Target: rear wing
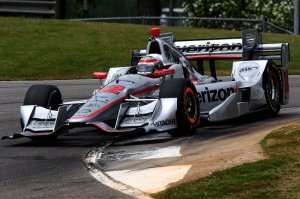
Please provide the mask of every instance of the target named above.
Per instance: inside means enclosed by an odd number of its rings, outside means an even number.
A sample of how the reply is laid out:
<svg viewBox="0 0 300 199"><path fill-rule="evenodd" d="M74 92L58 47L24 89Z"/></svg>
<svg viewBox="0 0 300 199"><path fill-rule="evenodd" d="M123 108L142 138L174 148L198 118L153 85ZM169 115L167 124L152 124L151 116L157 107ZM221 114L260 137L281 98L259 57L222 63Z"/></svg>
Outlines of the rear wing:
<svg viewBox="0 0 300 199"><path fill-rule="evenodd" d="M255 29L248 30L241 31L241 38L225 39L196 40L179 41L175 41L174 37L172 33L168 33L160 34L159 39L160 39L174 46L186 56L190 60L210 60L212 61L220 59L242 59L243 61L254 60L265 60L280 61L275 63L283 68L282 69L284 72L288 70L288 62L290 61L289 44L287 43L281 43L263 44L260 33ZM132 52L132 56L131 65L136 65L141 57L146 55L146 50L137 50Z"/></svg>
<svg viewBox="0 0 300 199"><path fill-rule="evenodd" d="M290 60L289 47L289 43L283 43L263 44L261 41L261 36L256 29L242 31L242 38L228 39L199 40L181 41L176 41L172 44L178 49L190 60L213 59L242 59L243 61L254 60L273 60L271 61L279 60L282 67L287 70L288 64Z"/></svg>
<svg viewBox="0 0 300 199"><path fill-rule="evenodd" d="M208 59L241 59L243 50L242 49L242 39L215 39L213 40L201 40L179 41L175 41L173 44L176 48L180 50L189 60Z"/></svg>

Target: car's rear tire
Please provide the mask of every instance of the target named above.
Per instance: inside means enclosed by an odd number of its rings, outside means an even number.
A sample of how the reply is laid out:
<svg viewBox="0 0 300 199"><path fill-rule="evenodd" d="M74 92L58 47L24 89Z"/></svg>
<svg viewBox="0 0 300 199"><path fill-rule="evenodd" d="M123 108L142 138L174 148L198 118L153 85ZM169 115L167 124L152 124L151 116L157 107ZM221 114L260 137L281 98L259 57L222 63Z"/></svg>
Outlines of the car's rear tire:
<svg viewBox="0 0 300 199"><path fill-rule="evenodd" d="M162 85L161 84L159 98L177 98L177 106L176 119L178 128L175 130L169 131L169 134L176 136L185 136L192 135L196 130L199 124L200 118L200 106L198 96L195 87L189 80L180 78L176 79L166 80Z"/></svg>
<svg viewBox="0 0 300 199"><path fill-rule="evenodd" d="M57 87L53 85L32 85L28 90L25 96L24 100L23 105L35 105L43 107L48 109L57 110L59 106L62 102L62 98L61 93Z"/></svg>
<svg viewBox="0 0 300 199"><path fill-rule="evenodd" d="M266 69L263 78L263 87L265 91L265 96L267 104L267 108L265 112L268 116L276 116L280 110L281 106L281 99L282 85L279 73L275 66L270 64Z"/></svg>

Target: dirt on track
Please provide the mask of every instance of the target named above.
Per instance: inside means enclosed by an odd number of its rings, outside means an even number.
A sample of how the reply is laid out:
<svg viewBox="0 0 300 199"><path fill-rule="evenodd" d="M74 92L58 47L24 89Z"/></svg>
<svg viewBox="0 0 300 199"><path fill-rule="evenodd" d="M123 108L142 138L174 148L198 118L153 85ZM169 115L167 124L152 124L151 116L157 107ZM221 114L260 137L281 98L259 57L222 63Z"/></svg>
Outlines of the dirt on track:
<svg viewBox="0 0 300 199"><path fill-rule="evenodd" d="M181 151L183 155L182 163L192 165L192 167L182 180L178 183L186 182L198 179L209 175L216 171L224 170L235 166L240 165L247 163L253 162L267 158L267 156L264 152L260 143L266 135L275 130L282 127L294 124L299 124L299 121L294 122L276 124L270 125L266 124L263 128L260 126L261 129L254 131L254 127L247 130L243 133L236 135L228 135L233 137L230 139L225 139L229 136L223 136L202 142L200 147L198 142L197 136L190 139L182 146ZM246 131L252 131L249 133Z"/></svg>

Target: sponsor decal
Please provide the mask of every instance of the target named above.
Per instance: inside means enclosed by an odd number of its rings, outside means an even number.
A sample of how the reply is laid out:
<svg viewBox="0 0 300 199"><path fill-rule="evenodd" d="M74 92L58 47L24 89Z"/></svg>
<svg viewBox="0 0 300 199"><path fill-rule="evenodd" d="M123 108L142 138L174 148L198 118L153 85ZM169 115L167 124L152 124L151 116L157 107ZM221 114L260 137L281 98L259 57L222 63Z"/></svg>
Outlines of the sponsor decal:
<svg viewBox="0 0 300 199"><path fill-rule="evenodd" d="M81 114L86 114L91 112L91 109L83 109L79 110L76 114L78 113Z"/></svg>
<svg viewBox="0 0 300 199"><path fill-rule="evenodd" d="M255 62L246 62L241 64L240 64L238 68L238 73L241 78L246 81L248 81L250 80L259 74L260 70L259 72L259 64Z"/></svg>
<svg viewBox="0 0 300 199"><path fill-rule="evenodd" d="M123 120L122 124L142 124L146 122L150 119L151 115L146 115L148 116L133 117L128 117Z"/></svg>
<svg viewBox="0 0 300 199"><path fill-rule="evenodd" d="M176 125L176 119L174 118L170 119L168 119L160 121L155 122L154 125L155 127L159 127L171 125Z"/></svg>
<svg viewBox="0 0 300 199"><path fill-rule="evenodd" d="M34 121L32 128L40 129L42 128L46 128L53 127L55 125L55 121Z"/></svg>
<svg viewBox="0 0 300 199"><path fill-rule="evenodd" d="M205 90L203 91L198 92L199 99L200 103L215 102L221 101L225 101L226 98L230 96L230 94L234 93L235 91L236 90L232 87L224 89L223 88L219 89L215 89L209 90L208 87L205 87Z"/></svg>
<svg viewBox="0 0 300 199"><path fill-rule="evenodd" d="M117 81L121 82L125 82L135 84L135 82L131 80L125 79L120 79Z"/></svg>
<svg viewBox="0 0 300 199"><path fill-rule="evenodd" d="M123 68L119 69L116 73L114 73L111 79L109 80L112 81L113 81L124 75L128 70L128 68Z"/></svg>
<svg viewBox="0 0 300 199"><path fill-rule="evenodd" d="M108 98L108 96L102 95L97 95L97 99L100 98ZM108 101L108 100L107 99L107 101Z"/></svg>
<svg viewBox="0 0 300 199"><path fill-rule="evenodd" d="M118 74L114 74L111 79L110 81L111 81L115 80L123 75L122 73L116 73Z"/></svg>
<svg viewBox="0 0 300 199"><path fill-rule="evenodd" d="M98 103L107 103L106 101L96 101L97 103L90 103L84 106L87 107L92 108L96 107L97 108L102 106L103 105Z"/></svg>
<svg viewBox="0 0 300 199"><path fill-rule="evenodd" d="M212 44L209 42L205 43L207 44L201 45L195 45L183 46L181 47L177 46L177 48L181 50L182 53L199 53L204 52L221 51L237 51L242 50L242 44L240 43L235 43L229 44L225 43L220 45L221 44Z"/></svg>
<svg viewBox="0 0 300 199"><path fill-rule="evenodd" d="M259 69L259 67L243 67L239 69L239 73L247 72L251 71L250 72L254 69Z"/></svg>

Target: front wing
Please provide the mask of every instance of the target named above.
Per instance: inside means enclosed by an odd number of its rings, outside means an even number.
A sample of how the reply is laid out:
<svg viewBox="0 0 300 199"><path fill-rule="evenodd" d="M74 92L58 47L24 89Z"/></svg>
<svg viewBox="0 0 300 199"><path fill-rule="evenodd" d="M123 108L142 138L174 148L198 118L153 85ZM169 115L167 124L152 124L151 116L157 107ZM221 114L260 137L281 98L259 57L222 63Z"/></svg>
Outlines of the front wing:
<svg viewBox="0 0 300 199"><path fill-rule="evenodd" d="M80 124L80 126L93 126L104 132L117 134L118 133L122 134L127 132L142 131L146 132L155 131L166 131L178 128L177 127L176 117L177 105L177 98L164 98L162 99L126 99L125 102L120 105L119 112L114 127L103 121L91 121L87 123ZM62 106L56 111L33 105L29 105L21 106L20 110L21 114L22 132L9 136L2 137L2 139L13 139L23 137L27 137L56 136L64 133L67 129L75 127L79 125L77 122L76 125L69 122L69 118L78 110L81 104L68 104Z"/></svg>

